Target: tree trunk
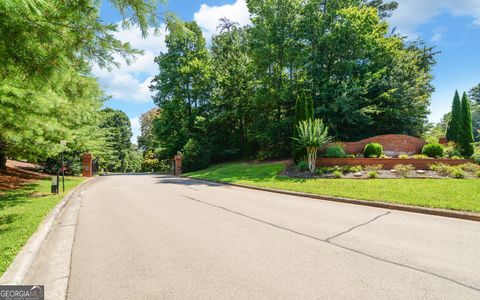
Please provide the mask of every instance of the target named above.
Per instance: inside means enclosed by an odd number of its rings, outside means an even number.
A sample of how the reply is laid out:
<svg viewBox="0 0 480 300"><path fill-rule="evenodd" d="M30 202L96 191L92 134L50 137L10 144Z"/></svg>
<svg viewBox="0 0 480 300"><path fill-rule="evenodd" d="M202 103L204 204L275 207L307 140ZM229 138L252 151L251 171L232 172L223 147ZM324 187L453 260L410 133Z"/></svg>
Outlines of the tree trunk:
<svg viewBox="0 0 480 300"><path fill-rule="evenodd" d="M6 160L7 162L6 153L6 147L7 147L5 142L1 140L0 141L0 171L6 171Z"/></svg>
<svg viewBox="0 0 480 300"><path fill-rule="evenodd" d="M307 148L308 156L308 160L309 168L310 172L314 173L315 171L316 164L316 160L318 148L311 147L313 148Z"/></svg>

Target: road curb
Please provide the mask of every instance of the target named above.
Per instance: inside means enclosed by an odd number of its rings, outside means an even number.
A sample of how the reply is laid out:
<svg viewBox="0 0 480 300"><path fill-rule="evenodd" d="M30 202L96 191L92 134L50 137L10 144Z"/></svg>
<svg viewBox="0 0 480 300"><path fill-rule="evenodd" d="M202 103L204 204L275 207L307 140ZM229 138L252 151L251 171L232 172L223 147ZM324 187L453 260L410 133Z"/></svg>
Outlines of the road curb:
<svg viewBox="0 0 480 300"><path fill-rule="evenodd" d="M73 198L80 189L89 183L93 182L97 178L89 178L67 193L45 218L40 225L35 233L30 238L17 255L9 267L4 273L0 279L0 284L7 285L18 285L23 283L34 261L53 228L58 218L63 211L68 201Z"/></svg>
<svg viewBox="0 0 480 300"><path fill-rule="evenodd" d="M374 201L360 200L349 198L330 196L316 195L307 193L267 188L233 183L224 182L213 180L195 178L193 177L182 175L181 177L196 180L215 183L249 189L275 193L287 195L305 197L320 200L351 204L381 208L395 210L417 213L437 216L453 218L466 220L480 222L480 214L443 209L439 209L414 206L378 201Z"/></svg>

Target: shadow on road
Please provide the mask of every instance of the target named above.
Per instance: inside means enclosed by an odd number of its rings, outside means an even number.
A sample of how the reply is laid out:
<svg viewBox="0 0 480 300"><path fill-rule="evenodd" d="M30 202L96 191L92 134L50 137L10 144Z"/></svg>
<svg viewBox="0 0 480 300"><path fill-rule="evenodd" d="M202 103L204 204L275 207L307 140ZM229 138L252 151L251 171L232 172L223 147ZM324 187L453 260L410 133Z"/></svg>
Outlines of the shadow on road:
<svg viewBox="0 0 480 300"><path fill-rule="evenodd" d="M158 179L157 184L173 184L191 186L207 186L216 187L223 186L222 184L205 181L186 178L179 177L168 175L159 175L154 178Z"/></svg>

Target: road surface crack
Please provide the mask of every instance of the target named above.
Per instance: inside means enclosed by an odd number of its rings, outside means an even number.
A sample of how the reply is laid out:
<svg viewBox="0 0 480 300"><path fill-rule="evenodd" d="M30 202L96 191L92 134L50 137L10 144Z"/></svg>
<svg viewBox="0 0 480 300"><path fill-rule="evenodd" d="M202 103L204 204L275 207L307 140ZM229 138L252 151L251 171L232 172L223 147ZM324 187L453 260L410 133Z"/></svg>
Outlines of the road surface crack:
<svg viewBox="0 0 480 300"><path fill-rule="evenodd" d="M392 212L386 212L375 217L366 222L356 225L347 230L332 236L325 239L326 242L330 242L331 240L346 234L358 228L369 224L377 220L382 217L387 215L391 213Z"/></svg>
<svg viewBox="0 0 480 300"><path fill-rule="evenodd" d="M357 228L368 224L389 213L390 212L379 215L364 223L354 226L348 230L326 239L324 239L307 234L260 219L253 217L237 211L232 210L222 206L217 205L204 201L195 198L190 196L182 195L186 198L205 205L226 211L230 213L244 217L254 221L268 225L278 229L282 230L320 242L351 252L370 258L374 260L415 271L441 279L445 280L464 287L480 292L480 288L461 282L449 277L412 266L375 256L371 254L332 242L329 240L351 231Z"/></svg>

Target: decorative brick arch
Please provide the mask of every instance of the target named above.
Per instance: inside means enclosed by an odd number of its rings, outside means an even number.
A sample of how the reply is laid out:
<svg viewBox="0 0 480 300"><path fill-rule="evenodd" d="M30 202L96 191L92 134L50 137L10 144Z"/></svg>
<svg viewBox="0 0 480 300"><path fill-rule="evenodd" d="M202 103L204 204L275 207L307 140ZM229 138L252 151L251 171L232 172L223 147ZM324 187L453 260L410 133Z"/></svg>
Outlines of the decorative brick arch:
<svg viewBox="0 0 480 300"><path fill-rule="evenodd" d="M356 154L363 153L364 147L369 143L378 143L383 146L385 155L389 156L396 157L402 154L412 155L421 153L423 147L426 143L424 140L411 136L400 134L389 134L385 135L381 135L369 138L356 142L344 142L345 151L350 154Z"/></svg>

